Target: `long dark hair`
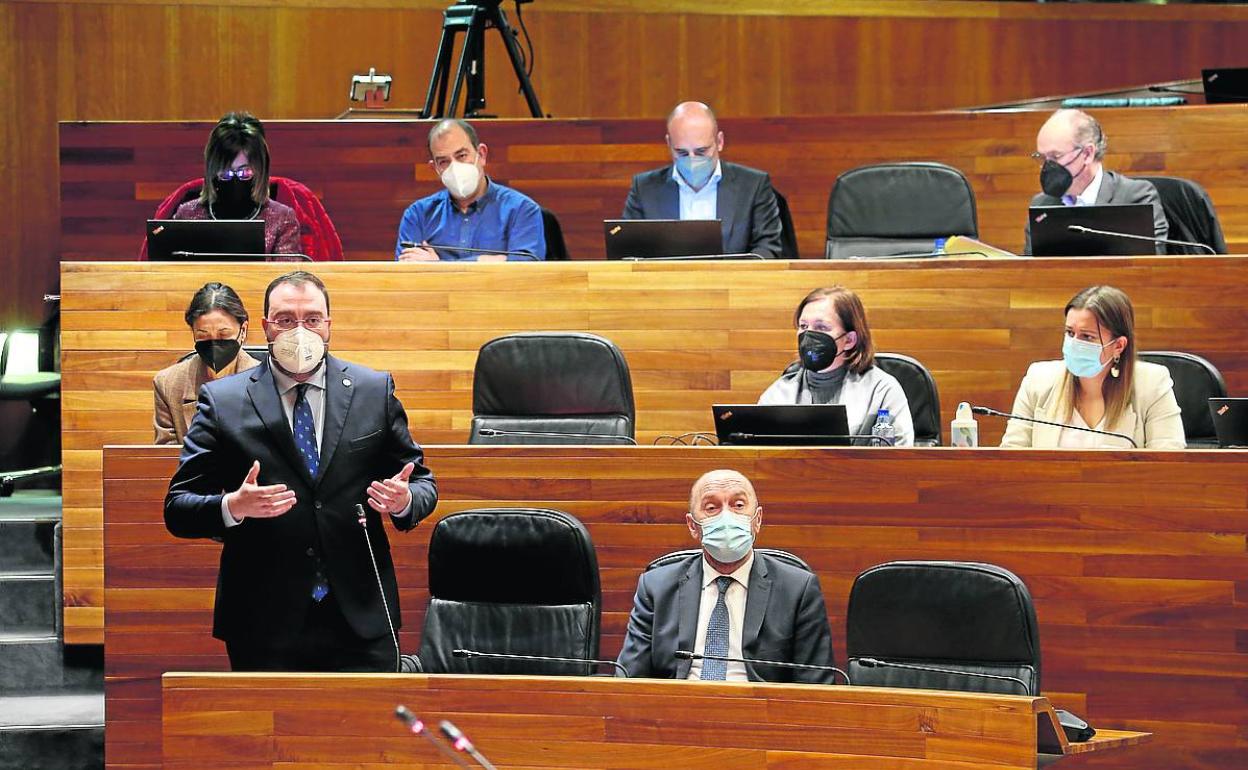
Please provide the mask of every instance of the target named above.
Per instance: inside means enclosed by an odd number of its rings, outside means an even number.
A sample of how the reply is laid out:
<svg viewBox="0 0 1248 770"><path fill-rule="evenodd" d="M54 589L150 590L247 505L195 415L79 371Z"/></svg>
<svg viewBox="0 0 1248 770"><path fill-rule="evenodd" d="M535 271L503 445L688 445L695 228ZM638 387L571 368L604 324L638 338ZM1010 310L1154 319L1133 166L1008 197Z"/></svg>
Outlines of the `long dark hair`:
<svg viewBox="0 0 1248 770"><path fill-rule="evenodd" d="M204 184L200 196L200 202L206 205L217 202L213 181L221 171L229 167L239 152L245 152L254 174L251 181L251 198L258 206L266 203L269 197L269 175L270 157L263 126L260 121L248 112L229 112L221 118L212 131L204 150L205 166Z"/></svg>
<svg viewBox="0 0 1248 770"><path fill-rule="evenodd" d="M249 316L239 296L230 286L216 282L210 282L201 287L193 296L183 318L189 327L193 327L195 321L204 315L215 310L219 310L234 318L241 326L247 323Z"/></svg>

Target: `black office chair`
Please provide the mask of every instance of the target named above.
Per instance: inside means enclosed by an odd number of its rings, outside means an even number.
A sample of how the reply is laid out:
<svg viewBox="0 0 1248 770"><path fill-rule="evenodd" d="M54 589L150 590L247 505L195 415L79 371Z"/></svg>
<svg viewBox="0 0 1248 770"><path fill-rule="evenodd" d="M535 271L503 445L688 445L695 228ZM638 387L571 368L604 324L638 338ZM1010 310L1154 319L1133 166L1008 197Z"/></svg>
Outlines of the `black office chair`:
<svg viewBox="0 0 1248 770"><path fill-rule="evenodd" d="M1211 199L1206 190L1199 184L1189 179L1165 176L1137 177L1153 184L1158 191L1162 207L1169 226L1169 238L1206 244L1219 254L1224 254L1228 251L1217 215ZM1167 255L1190 255L1209 254L1205 250L1193 247L1167 244Z"/></svg>
<svg viewBox="0 0 1248 770"><path fill-rule="evenodd" d="M933 561L896 561L869 568L856 578L850 594L847 613L848 672L855 685L918 688L1035 695L1040 692L1041 653L1035 610L1026 585L1010 571L992 564ZM876 662L941 669L950 673L872 664ZM1002 679L973 676L981 673Z"/></svg>
<svg viewBox="0 0 1248 770"><path fill-rule="evenodd" d="M777 190L773 190L779 211L781 226L781 252L778 256L784 259L799 259L800 257L795 227L787 199Z"/></svg>
<svg viewBox="0 0 1248 770"><path fill-rule="evenodd" d="M518 444L607 444L634 443L635 409L629 368L621 351L611 341L593 334L569 332L538 332L513 334L491 340L481 347L474 372L473 413L469 443ZM500 431L500 435L487 435L492 431Z"/></svg>
<svg viewBox="0 0 1248 770"><path fill-rule="evenodd" d="M566 244L560 222L554 212L542 206L541 210L546 248L545 261L567 261L571 259Z"/></svg>
<svg viewBox="0 0 1248 770"><path fill-rule="evenodd" d="M898 380L906 396L914 426L915 446L928 447L942 446L942 425L939 395L935 381L929 370L918 360L906 355L894 353L875 353L874 364Z"/></svg>
<svg viewBox="0 0 1248 770"><path fill-rule="evenodd" d="M656 568L681 561L702 553L702 549L683 549L678 551L670 552L651 561L643 571L648 572ZM813 570L805 561L793 554L784 550L768 548L755 548L756 553L763 553L813 574Z"/></svg>
<svg viewBox="0 0 1248 770"><path fill-rule="evenodd" d="M594 673L588 665L455 657L452 650L465 649L480 652L593 659L598 657L601 625L601 592L598 565L592 540L581 522L565 512L539 508L495 508L460 511L444 517L434 527L429 546L428 577L430 598L415 667L428 673L554 675L589 675Z"/></svg>
<svg viewBox="0 0 1248 770"><path fill-rule="evenodd" d="M861 167L840 174L832 188L828 205L825 258L841 259L853 256L882 257L911 253L926 254L933 251L936 239L957 235L978 237L977 213L974 193L966 177L958 170L943 164L923 162L883 164Z"/></svg>
<svg viewBox="0 0 1248 770"><path fill-rule="evenodd" d="M55 439L48 450L59 459L60 413L59 404L61 379L60 362L59 312L39 329L16 329L8 332L0 349L0 401L26 401L42 425L40 432ZM17 334L37 333L39 352L36 371L24 373L9 372L12 343ZM62 466L53 459L49 465L0 472L0 497L11 496L17 483L60 474Z"/></svg>
<svg viewBox="0 0 1248 770"><path fill-rule="evenodd" d="M1227 388L1221 372L1207 359L1191 353L1168 351L1143 351L1137 354L1140 360L1167 366L1174 384L1173 390L1180 409L1187 446L1191 448L1215 448L1219 446L1215 428L1208 407L1208 398L1227 397Z"/></svg>

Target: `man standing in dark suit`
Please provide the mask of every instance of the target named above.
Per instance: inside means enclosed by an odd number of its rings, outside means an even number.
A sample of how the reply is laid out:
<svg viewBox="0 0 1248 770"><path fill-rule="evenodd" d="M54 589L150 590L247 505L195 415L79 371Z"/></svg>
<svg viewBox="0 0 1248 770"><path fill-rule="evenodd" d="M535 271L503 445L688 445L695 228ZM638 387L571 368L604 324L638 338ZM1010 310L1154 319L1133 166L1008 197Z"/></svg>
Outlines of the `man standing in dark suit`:
<svg viewBox="0 0 1248 770"><path fill-rule="evenodd" d="M1165 239L1168 235L1168 225L1157 190L1150 182L1134 179L1103 169L1102 161L1107 148L1107 139L1098 121L1087 113L1074 109L1063 109L1054 112L1039 131L1033 158L1041 164L1040 182L1043 192L1032 198L1030 206L1074 206L1147 203L1152 205L1155 237ZM1032 255L1030 220L1028 216L1025 232L1024 254ZM1156 254L1166 254L1165 244L1155 244Z"/></svg>
<svg viewBox="0 0 1248 770"><path fill-rule="evenodd" d="M698 101L678 104L668 117L666 139L674 164L634 176L623 214L623 219L720 219L725 253L755 253L765 258L781 257L781 222L778 206L769 176L765 172L721 160L724 136L711 109Z"/></svg>
<svg viewBox="0 0 1248 770"><path fill-rule="evenodd" d="M249 372L204 384L165 503L165 525L175 537L223 539L212 634L225 642L233 670L396 671L397 630L400 625L397 585L382 514L400 531L409 530L432 512L437 500L436 485L411 434L391 376L325 354L330 335L329 297L320 278L298 270L276 278L265 291L263 327L271 349L267 361ZM372 553L356 511L365 502L364 516Z"/></svg>
<svg viewBox="0 0 1248 770"><path fill-rule="evenodd" d="M832 672L752 665L712 660L677 660L677 649L705 655L829 666L833 664L831 636L825 605L816 575L791 563L753 549L754 539L761 527L762 510L750 480L734 470L716 470L703 475L693 486L686 522L692 537L703 545L699 554L644 572L639 581L619 661L630 677L744 681L832 683Z"/></svg>

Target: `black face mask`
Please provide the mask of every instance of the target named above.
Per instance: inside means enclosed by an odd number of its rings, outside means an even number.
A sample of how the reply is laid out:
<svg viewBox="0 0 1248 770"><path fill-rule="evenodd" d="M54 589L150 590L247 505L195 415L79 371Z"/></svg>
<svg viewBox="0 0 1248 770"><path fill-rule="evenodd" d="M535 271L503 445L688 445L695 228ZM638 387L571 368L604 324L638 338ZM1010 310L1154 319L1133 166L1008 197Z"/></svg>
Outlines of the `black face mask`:
<svg viewBox="0 0 1248 770"><path fill-rule="evenodd" d="M236 359L242 344L236 339L210 339L197 341L195 345L195 350L204 364L214 372L220 372Z"/></svg>
<svg viewBox="0 0 1248 770"><path fill-rule="evenodd" d="M835 342L841 337L833 337L826 333L813 330L807 330L800 333L798 337L798 348L799 356L802 366L809 371L816 372L826 369L832 364L839 353Z"/></svg>
<svg viewBox="0 0 1248 770"><path fill-rule="evenodd" d="M252 180L244 180L236 179L226 180L214 179L212 183L216 194L216 200L212 205L213 213L217 219L242 219L249 218L256 211L256 203L251 199L252 189Z"/></svg>
<svg viewBox="0 0 1248 770"><path fill-rule="evenodd" d="M1045 159L1040 172L1040 185L1044 193L1054 198L1060 198L1067 193L1073 183L1075 175L1065 166L1051 159Z"/></svg>

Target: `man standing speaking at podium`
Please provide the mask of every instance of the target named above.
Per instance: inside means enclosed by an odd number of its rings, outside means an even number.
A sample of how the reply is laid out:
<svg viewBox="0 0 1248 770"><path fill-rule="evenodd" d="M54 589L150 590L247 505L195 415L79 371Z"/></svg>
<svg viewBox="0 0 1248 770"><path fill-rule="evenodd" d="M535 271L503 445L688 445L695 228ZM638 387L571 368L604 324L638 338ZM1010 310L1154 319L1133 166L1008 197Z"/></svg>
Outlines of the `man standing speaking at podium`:
<svg viewBox="0 0 1248 770"><path fill-rule="evenodd" d="M775 555L753 550L753 541L761 528L762 509L752 484L743 474L733 470L715 470L702 475L692 488L686 522L691 536L703 546L697 554L647 571L640 577L619 661L630 677L733 681L832 683L833 671L767 666L747 659L831 667L833 662L830 628L818 579L813 573Z"/></svg>
<svg viewBox="0 0 1248 770"><path fill-rule="evenodd" d="M316 275L298 270L275 278L265 291L263 328L269 343L269 359L251 371L205 384L165 501L165 524L175 537L223 539L212 634L224 642L234 671L395 671L397 666L398 591L382 515L405 532L431 513L438 499L435 481L409 431L404 408L395 396L392 376L326 355L330 334L329 296ZM367 538L356 511L360 505L366 518Z"/></svg>

